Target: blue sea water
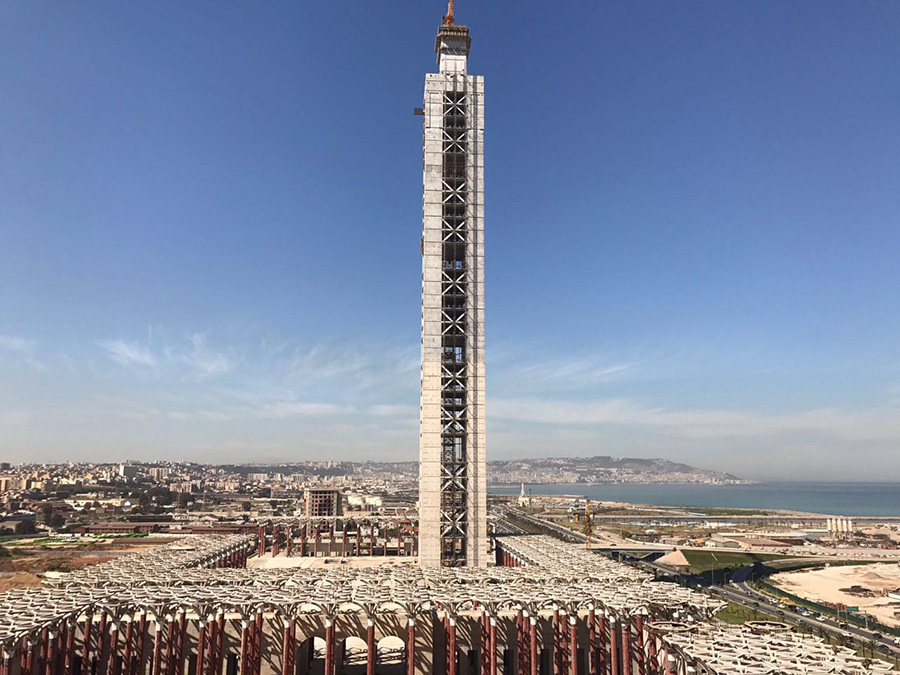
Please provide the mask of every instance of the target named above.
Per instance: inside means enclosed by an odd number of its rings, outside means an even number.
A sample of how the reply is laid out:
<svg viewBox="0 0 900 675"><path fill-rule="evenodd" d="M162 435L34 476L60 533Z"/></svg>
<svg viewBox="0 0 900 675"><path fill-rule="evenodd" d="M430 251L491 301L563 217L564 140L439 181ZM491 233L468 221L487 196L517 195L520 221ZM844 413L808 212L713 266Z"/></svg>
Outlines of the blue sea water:
<svg viewBox="0 0 900 675"><path fill-rule="evenodd" d="M849 516L900 516L900 483L830 483L808 482L771 482L767 483L727 485L677 484L620 484L598 485L572 484L526 484L526 491L534 495L575 495L592 499L669 506L777 509ZM497 494L519 494L520 487L489 486L489 492Z"/></svg>

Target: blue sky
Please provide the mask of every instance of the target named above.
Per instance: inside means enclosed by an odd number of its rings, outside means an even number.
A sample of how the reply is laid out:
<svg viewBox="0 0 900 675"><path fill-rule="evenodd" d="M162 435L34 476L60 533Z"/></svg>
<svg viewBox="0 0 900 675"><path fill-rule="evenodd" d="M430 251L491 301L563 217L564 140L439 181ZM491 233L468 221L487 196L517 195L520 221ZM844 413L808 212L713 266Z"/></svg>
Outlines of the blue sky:
<svg viewBox="0 0 900 675"><path fill-rule="evenodd" d="M456 17L473 31L470 69L487 79L487 274L489 454L494 457L603 454L664 457L752 477L900 480L900 79L900 3L797 2L459 2ZM197 461L414 458L417 454L421 120L411 113L421 102L424 72L434 70L433 37L444 8L440 2L2 3L0 14L0 454L8 461L181 458Z"/></svg>

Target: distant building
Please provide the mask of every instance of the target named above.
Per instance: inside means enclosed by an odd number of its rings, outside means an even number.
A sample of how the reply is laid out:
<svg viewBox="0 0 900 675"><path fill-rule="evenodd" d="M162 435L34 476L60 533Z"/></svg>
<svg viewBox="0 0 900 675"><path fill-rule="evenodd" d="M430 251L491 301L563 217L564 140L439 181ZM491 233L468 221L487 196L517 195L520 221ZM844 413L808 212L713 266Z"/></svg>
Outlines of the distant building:
<svg viewBox="0 0 900 675"><path fill-rule="evenodd" d="M248 473L247 478L247 482L264 482L268 480L268 474L264 473Z"/></svg>
<svg viewBox="0 0 900 675"><path fill-rule="evenodd" d="M531 498L525 494L525 486L522 482L520 494L517 501L519 507L526 507L526 508L531 506Z"/></svg>
<svg viewBox="0 0 900 675"><path fill-rule="evenodd" d="M126 464L120 464L119 467L118 475L128 480L132 479L137 476L139 470L138 466Z"/></svg>
<svg viewBox="0 0 900 675"><path fill-rule="evenodd" d="M340 491L336 489L328 489L310 488L305 491L305 513L307 517L339 516L342 515L342 495Z"/></svg>
<svg viewBox="0 0 900 675"><path fill-rule="evenodd" d="M170 473L170 469L167 467L153 467L148 469L148 472L151 477L152 478L157 481L162 481L168 477Z"/></svg>

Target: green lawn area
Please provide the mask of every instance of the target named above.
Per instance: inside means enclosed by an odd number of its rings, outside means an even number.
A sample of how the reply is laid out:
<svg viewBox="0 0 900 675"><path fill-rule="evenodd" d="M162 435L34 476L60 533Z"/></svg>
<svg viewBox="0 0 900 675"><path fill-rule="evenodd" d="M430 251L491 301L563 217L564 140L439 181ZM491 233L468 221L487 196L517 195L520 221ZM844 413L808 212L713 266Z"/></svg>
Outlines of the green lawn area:
<svg viewBox="0 0 900 675"><path fill-rule="evenodd" d="M725 607L716 614L716 618L730 624L741 625L748 621L782 621L779 618L753 608L746 607L740 604L732 602L728 602L727 606Z"/></svg>
<svg viewBox="0 0 900 675"><path fill-rule="evenodd" d="M713 551L681 550L690 564L690 571L699 573L726 568L735 568L750 565L756 562L763 562L784 559L788 556L778 554L750 553L726 551Z"/></svg>

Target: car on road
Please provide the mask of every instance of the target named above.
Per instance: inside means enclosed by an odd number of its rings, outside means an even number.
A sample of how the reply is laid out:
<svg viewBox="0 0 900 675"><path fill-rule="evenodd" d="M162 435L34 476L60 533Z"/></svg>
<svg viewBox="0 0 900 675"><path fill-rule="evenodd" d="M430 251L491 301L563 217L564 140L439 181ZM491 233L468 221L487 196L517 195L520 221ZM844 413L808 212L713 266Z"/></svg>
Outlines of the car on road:
<svg viewBox="0 0 900 675"><path fill-rule="evenodd" d="M854 637L851 633L845 631L841 633L841 637L846 640L851 641L855 638Z"/></svg>
<svg viewBox="0 0 900 675"><path fill-rule="evenodd" d="M821 614L817 614L815 617L818 621L823 621L827 620L827 617L825 615Z"/></svg>

